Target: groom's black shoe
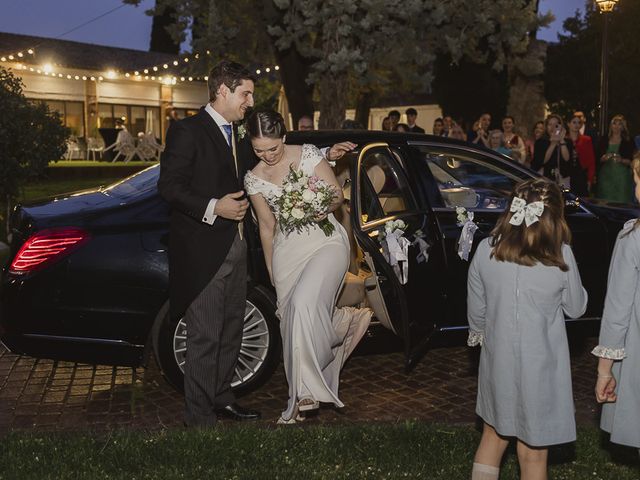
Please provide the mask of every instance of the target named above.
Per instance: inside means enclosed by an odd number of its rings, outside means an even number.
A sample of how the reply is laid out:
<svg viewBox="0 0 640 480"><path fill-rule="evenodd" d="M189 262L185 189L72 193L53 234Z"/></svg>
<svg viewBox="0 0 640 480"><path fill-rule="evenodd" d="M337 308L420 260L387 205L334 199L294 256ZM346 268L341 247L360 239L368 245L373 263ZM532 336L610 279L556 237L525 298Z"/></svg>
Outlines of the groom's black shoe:
<svg viewBox="0 0 640 480"><path fill-rule="evenodd" d="M261 418L260 412L242 407L236 403L232 403L222 408L216 409L216 415L219 417L227 418L239 421L246 421L257 420Z"/></svg>

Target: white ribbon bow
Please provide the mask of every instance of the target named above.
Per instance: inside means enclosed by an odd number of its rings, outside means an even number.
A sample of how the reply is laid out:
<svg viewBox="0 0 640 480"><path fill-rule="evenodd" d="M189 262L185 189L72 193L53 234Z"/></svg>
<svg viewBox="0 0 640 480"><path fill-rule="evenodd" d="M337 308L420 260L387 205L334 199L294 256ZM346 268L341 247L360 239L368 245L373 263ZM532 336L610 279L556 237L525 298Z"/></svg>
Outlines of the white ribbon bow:
<svg viewBox="0 0 640 480"><path fill-rule="evenodd" d="M478 228L477 224L473 221L474 217L474 212L466 212L466 219L464 222L458 242L458 249L457 253L462 260L468 261L474 238L475 233Z"/></svg>
<svg viewBox="0 0 640 480"><path fill-rule="evenodd" d="M409 240L403 236L404 232L399 229L395 229L394 231L386 234L383 244L383 255L392 267L401 284L406 284L408 280L408 248L410 244Z"/></svg>
<svg viewBox="0 0 640 480"><path fill-rule="evenodd" d="M514 197L509 211L514 213L509 221L510 224L517 226L521 225L523 220L524 220L527 227L537 222L544 211L544 203L541 201L532 202L527 204L525 200L518 197Z"/></svg>

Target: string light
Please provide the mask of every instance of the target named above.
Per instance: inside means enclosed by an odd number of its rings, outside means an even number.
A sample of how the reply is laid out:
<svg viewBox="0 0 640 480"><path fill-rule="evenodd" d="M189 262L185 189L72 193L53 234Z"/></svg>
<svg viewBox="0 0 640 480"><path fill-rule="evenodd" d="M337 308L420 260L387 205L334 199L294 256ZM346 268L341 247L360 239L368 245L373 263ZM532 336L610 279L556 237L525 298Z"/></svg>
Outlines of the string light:
<svg viewBox="0 0 640 480"><path fill-rule="evenodd" d="M25 51L21 51L6 55L4 55L0 56L0 61L4 62L11 61L17 58L24 58L26 54L27 55L33 56L35 54L35 50L32 48L30 48Z"/></svg>
<svg viewBox="0 0 640 480"><path fill-rule="evenodd" d="M105 72L104 75L92 76L83 75L82 72L69 72L63 73L56 71L51 63L46 63L39 68L35 65L32 67L28 67L22 63L16 64L16 69L21 70L28 70L33 73L59 78L71 80L78 80L103 81L105 77L110 80L122 77L126 79L140 81L144 80L157 81L167 85L174 85L178 82L208 81L208 76L177 76L167 71L172 66L177 67L181 64L187 64L194 59L199 59L205 56L209 57L213 54L209 49L202 53L196 52L176 59L172 61L129 72L120 73L115 70L111 69ZM34 56L36 52L35 48L31 48L6 55L0 56L0 61L5 62L14 62L20 59L33 62L34 59L28 59L29 56ZM255 70L256 75L268 74L272 71L279 71L280 67L276 65L272 67L266 66ZM159 76L153 75L152 72L159 72L165 70L167 75ZM64 67L57 67L61 69Z"/></svg>

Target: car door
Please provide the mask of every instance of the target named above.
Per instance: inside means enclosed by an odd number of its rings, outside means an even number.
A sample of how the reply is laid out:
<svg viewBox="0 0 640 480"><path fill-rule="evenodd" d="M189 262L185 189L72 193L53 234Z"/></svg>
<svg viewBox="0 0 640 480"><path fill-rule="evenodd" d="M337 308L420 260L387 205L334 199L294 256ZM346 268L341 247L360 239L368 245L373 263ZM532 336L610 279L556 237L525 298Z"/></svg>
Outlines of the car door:
<svg viewBox="0 0 640 480"><path fill-rule="evenodd" d="M468 267L477 246L481 240L490 234L498 218L508 206L511 191L516 183L534 177L534 173L514 163L477 150L464 147L436 145L416 145L419 158L417 164L425 175L425 183L430 186L427 193L442 232L447 264L446 272L443 278L446 285L447 311L437 329L445 331L467 329L466 308L466 286ZM574 196L566 192L565 217L573 235L572 246L580 271L583 284L589 293L590 299L586 317L597 317L601 314L603 289L601 279L606 277L607 249L606 230L600 220L580 205ZM463 207L474 214L474 220L478 227L469 261L462 260L457 253L457 244L462 228L457 222L456 207Z"/></svg>
<svg viewBox="0 0 640 480"><path fill-rule="evenodd" d="M425 348L435 325L435 319L440 313L442 297L438 275L442 268L442 257L436 224L433 217L416 199L414 188L406 173L401 154L384 143L374 143L364 146L351 164L351 217L354 235L359 245L371 259L388 314L394 330L404 342L407 369L414 365ZM403 284L383 254L383 238L386 222L401 219L406 225L403 236L413 243L408 248L408 280ZM428 258L421 258L425 245L429 245Z"/></svg>

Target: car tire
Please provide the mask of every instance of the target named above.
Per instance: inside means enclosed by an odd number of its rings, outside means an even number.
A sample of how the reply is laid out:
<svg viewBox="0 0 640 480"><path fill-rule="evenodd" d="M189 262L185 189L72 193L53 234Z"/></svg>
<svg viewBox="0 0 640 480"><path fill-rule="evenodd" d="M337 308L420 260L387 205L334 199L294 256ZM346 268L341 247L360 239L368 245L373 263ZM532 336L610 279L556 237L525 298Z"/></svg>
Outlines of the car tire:
<svg viewBox="0 0 640 480"><path fill-rule="evenodd" d="M269 291L260 286L249 288L247 296L242 345L232 384L233 391L240 396L256 389L262 385L271 377L281 358L281 345L279 323L275 314L276 307L274 297ZM158 322L154 331L154 351L163 376L178 391L184 392L184 376L183 372L186 350L186 325L182 318L178 320L171 320L167 303L160 312Z"/></svg>

